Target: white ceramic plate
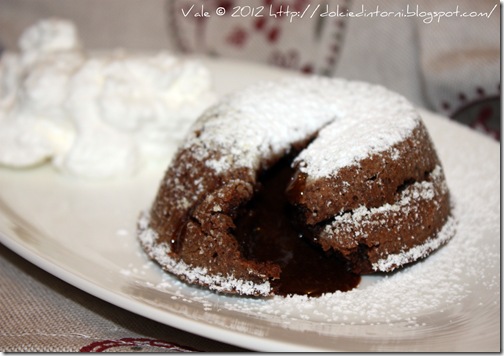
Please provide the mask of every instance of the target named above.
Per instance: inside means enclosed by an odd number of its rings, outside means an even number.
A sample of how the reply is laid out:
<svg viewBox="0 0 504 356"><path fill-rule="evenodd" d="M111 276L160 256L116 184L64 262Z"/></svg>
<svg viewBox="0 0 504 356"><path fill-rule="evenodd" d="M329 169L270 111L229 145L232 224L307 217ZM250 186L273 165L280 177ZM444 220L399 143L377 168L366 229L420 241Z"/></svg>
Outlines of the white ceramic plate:
<svg viewBox="0 0 504 356"><path fill-rule="evenodd" d="M322 350L355 351L500 351L500 161L498 144L475 132L425 111L423 116L440 155L456 205L455 215L459 222L457 234L449 244L422 262L388 276L365 277L358 289L345 293L336 293L313 299L303 297L260 299L224 296L186 285L167 275L145 257L136 240L135 225L139 211L150 205L165 167L152 167L135 177L108 182L85 182L58 175L49 167L25 170L0 169L0 241L25 258L51 273L87 292L123 308L166 324L200 335L253 350L268 351L299 351ZM206 60L215 76L218 93L225 93L260 79L273 79L285 76L286 72L249 64Z"/></svg>

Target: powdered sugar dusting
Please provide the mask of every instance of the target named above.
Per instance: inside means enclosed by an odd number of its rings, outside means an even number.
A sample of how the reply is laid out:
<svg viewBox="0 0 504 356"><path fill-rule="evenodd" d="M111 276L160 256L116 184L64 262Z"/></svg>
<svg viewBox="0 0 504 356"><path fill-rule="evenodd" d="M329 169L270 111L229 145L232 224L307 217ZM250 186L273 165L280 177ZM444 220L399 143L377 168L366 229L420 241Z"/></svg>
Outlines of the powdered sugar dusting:
<svg viewBox="0 0 504 356"><path fill-rule="evenodd" d="M419 115L405 98L382 87L360 82L316 77L308 78L291 78L278 82L262 82L227 97L219 104L206 112L195 125L195 133L184 145L200 152L199 158L203 160L207 158L204 151L209 149L223 153L219 160L207 160L206 165L218 172L222 172L232 167L248 167L255 170L265 158L281 155L288 151L292 143L305 140L322 128L317 139L298 156L297 161L302 161L302 170L315 178L332 174L342 167L353 164L370 154L383 152L409 135L419 122Z"/></svg>
<svg viewBox="0 0 504 356"><path fill-rule="evenodd" d="M316 298L298 295L294 295L286 297L278 296L262 299L216 295L209 291L189 287L181 282L165 275L163 280L152 287L162 291L168 291L176 299L186 298L189 291L191 303L199 303L207 311L217 312L222 309L235 312L254 319L264 319L283 328L294 330L304 330L309 327L304 322L322 323L317 328L321 334L335 334L339 335L352 334L353 330L347 328L364 324L378 329L400 327L421 328L428 326L430 313L439 314L454 306L460 306L462 302L471 292L471 285L475 279L490 279L488 275L483 275L486 267L482 269L485 259L475 258L483 253L487 255L491 263L498 263L498 251L491 251L491 247L478 247L481 235L473 235L478 229L468 228L466 220L459 229L467 232L458 234L450 243L427 259L388 275L375 277L365 277L366 285L347 292L328 293ZM467 201L458 200L454 212L456 219L465 218L468 211ZM498 291L498 275L492 282L483 288ZM452 226L450 220L446 225L447 235ZM472 262L467 265L467 258Z"/></svg>
<svg viewBox="0 0 504 356"><path fill-rule="evenodd" d="M235 291L238 293L248 295L260 295L265 296L270 294L271 290L269 282L259 284L235 278L231 275L226 276L214 274L210 274L206 268L192 266L179 259L175 259L169 256L170 249L170 245L164 242L158 243L158 234L149 227L149 223L150 217L148 212L143 212L138 222L139 236L140 241L151 258L159 263L165 270L174 274L180 277L189 283L196 283L204 285L208 285L210 289L218 292L223 291Z"/></svg>
<svg viewBox="0 0 504 356"><path fill-rule="evenodd" d="M269 335L270 329L259 328L262 320L281 329L299 330L304 332L316 330L317 335L338 335L339 345L349 346L344 337L354 338L358 335L364 337L372 344L378 343L388 335L399 342L426 337L431 341L414 344L420 350L431 349L436 341L458 335L461 327L465 326L472 330L499 318L499 312L495 313L495 318L489 314L489 310L499 310L500 292L500 222L500 198L498 193L500 184L499 163L499 145L479 138L477 145L465 143L475 142L474 135L438 119L432 122L427 121L438 149L450 187L451 196L454 201L453 217L458 221L457 232L450 242L424 260L387 275L364 277L361 286L348 292L335 292L316 298L295 295L290 297L275 296L261 299L220 295L195 287L191 287L166 274L160 275L156 282L149 282L148 287L166 294L166 303L178 301L184 304L190 301L193 308L199 308L205 311L204 319L229 329L228 319L220 319L222 309L231 314L246 334ZM450 338L453 342L448 346L456 348L456 339ZM447 137L451 131L453 140ZM381 346L389 349L391 344ZM459 162L462 156L465 163Z"/></svg>
<svg viewBox="0 0 504 356"><path fill-rule="evenodd" d="M441 166L437 165L429 175L427 180L414 183L402 191L401 195L395 203L372 208L361 206L353 210L334 217L330 223L326 225L321 235L326 239L331 240L342 246L349 247L355 247L365 239L369 238L375 231L372 227L387 225L387 221L393 221L399 224L408 224L412 216L417 224L423 224L421 206L422 202L432 202L435 207L439 207L438 199L446 194L448 190ZM376 271L389 272L408 263L427 256L431 252L435 250L448 241L455 233L456 222L451 216L441 231L428 239L425 243L416 245L412 248L396 253L382 253L383 258L372 264L372 268ZM390 239L395 239L394 230L390 228ZM416 236L408 236L413 240Z"/></svg>
<svg viewBox="0 0 504 356"><path fill-rule="evenodd" d="M436 236L437 237L429 239L423 244L412 247L408 250L398 254L390 254L385 258L380 260L372 266L375 271L390 271L405 264L426 257L431 252L437 249L455 235L456 229L456 221L453 217L449 217L447 221L441 230Z"/></svg>

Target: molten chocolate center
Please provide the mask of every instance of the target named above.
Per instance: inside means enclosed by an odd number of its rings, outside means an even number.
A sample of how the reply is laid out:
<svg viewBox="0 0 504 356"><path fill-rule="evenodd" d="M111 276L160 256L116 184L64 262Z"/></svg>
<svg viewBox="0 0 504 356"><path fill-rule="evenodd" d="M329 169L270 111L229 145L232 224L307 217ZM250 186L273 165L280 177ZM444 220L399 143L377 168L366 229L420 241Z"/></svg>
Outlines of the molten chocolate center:
<svg viewBox="0 0 504 356"><path fill-rule="evenodd" d="M245 258L262 262L272 262L278 264L282 270L280 279L274 282L275 293L282 295L297 294L314 296L337 291L347 291L357 286L360 281L360 276L349 271L344 260L333 254L327 254L319 247L311 244L302 237L302 233L296 226L292 206L288 203L285 191L290 182L293 172L290 157L286 157L273 167L264 173L260 180L260 186L258 191L235 221L236 228L235 235L242 247Z"/></svg>

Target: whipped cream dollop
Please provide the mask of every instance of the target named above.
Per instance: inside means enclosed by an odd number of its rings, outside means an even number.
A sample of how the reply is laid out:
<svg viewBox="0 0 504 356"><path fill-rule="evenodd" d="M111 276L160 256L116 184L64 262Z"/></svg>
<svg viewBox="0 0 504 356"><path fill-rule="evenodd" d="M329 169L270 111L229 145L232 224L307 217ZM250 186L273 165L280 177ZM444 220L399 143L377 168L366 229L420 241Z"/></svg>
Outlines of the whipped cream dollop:
<svg viewBox="0 0 504 356"><path fill-rule="evenodd" d="M135 174L140 169L153 163L165 165L196 118L217 99L212 87L210 71L197 60L183 59L166 52L149 55L134 54L119 50L98 54L92 54L84 50L75 27L71 22L58 19L44 20L25 30L19 40L19 52L5 52L0 59L0 164L12 167L27 167L49 162L61 172L75 176L89 178L105 178Z"/></svg>

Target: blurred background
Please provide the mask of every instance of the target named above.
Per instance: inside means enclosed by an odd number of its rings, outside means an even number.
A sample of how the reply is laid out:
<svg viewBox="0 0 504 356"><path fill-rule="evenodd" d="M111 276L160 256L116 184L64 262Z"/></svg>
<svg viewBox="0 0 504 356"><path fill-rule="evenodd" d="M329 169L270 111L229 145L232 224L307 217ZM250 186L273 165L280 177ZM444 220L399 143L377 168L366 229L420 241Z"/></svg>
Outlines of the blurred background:
<svg viewBox="0 0 504 356"><path fill-rule="evenodd" d="M441 1L425 0L415 2L399 0L205 0L97 0L75 1L51 0L1 0L0 5L0 44L3 50L17 50L17 41L23 30L40 19L54 17L68 19L75 23L86 50L120 48L143 51L169 50L178 53L193 53L233 58L287 68L297 71L362 80L383 85L405 96L417 105L449 117L499 140L501 116L500 99L500 3L494 0L445 0Z"/></svg>

